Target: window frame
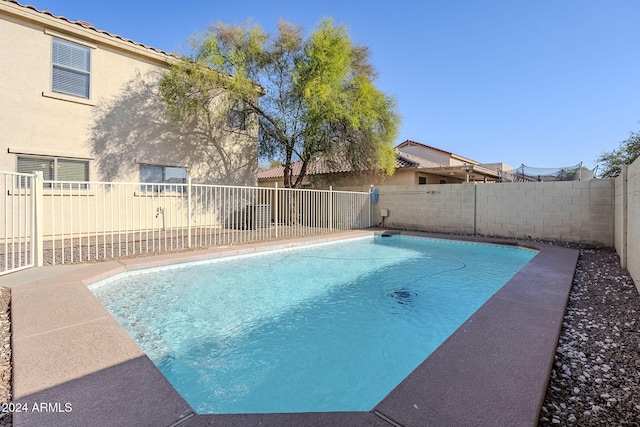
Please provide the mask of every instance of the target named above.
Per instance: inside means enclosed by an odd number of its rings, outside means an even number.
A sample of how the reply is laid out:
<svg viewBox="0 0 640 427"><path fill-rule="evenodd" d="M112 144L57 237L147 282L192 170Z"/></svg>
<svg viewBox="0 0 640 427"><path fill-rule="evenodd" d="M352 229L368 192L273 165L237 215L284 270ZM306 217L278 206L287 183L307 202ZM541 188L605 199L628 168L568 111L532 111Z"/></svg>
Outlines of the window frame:
<svg viewBox="0 0 640 427"><path fill-rule="evenodd" d="M229 128L240 131L245 131L249 128L247 124L249 117L249 113L243 102L239 101L233 104L227 113L227 124Z"/></svg>
<svg viewBox="0 0 640 427"><path fill-rule="evenodd" d="M54 33L49 33L51 36L50 79L50 90L52 95L87 101L91 100L92 96L93 66L92 67L93 55L91 51L95 46L81 43ZM82 49L87 56L87 70L75 67L71 64L60 62L56 62L54 58L54 51L56 43L70 46L75 49ZM56 87L56 81L55 77L56 69L76 74L82 75L86 77L86 87L82 88L83 93L76 91L64 90L60 87Z"/></svg>
<svg viewBox="0 0 640 427"><path fill-rule="evenodd" d="M44 188L51 189L66 189L70 188L79 189L89 189L90 173L90 169L91 165L89 160L70 157L40 155L20 154L16 156L16 171L24 173L33 173L34 169L27 171L21 171L20 162L21 159L32 159L50 163L49 167L52 171L51 178L44 178L45 181L51 181L44 184ZM54 185L58 180L58 171L60 162L68 162L66 161L84 165L83 166L83 175L85 175L85 179L81 180L61 180L65 183L63 184L58 183ZM27 187L24 181L21 180L20 187Z"/></svg>
<svg viewBox="0 0 640 427"><path fill-rule="evenodd" d="M139 169L140 191L144 192L157 193L167 192L176 193L187 193L188 170L186 167L154 164L148 163L139 163ZM160 169L161 177L160 176L161 181L143 181L143 168L156 169ZM176 183L166 180L169 179L173 179L171 177L167 178L167 169L184 170L184 178L178 178L184 181ZM153 185L154 183L162 184L164 185Z"/></svg>

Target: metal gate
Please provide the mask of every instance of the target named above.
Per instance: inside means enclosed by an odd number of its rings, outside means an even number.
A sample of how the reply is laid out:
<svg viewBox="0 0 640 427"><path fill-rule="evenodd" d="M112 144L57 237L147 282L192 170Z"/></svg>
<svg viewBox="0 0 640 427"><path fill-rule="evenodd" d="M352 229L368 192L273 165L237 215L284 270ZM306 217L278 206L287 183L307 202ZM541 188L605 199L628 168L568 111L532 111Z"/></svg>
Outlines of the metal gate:
<svg viewBox="0 0 640 427"><path fill-rule="evenodd" d="M33 190L34 175L8 172L0 172L0 216L2 220L0 228L0 275L16 271L34 266L35 250L33 239L35 232L35 196Z"/></svg>

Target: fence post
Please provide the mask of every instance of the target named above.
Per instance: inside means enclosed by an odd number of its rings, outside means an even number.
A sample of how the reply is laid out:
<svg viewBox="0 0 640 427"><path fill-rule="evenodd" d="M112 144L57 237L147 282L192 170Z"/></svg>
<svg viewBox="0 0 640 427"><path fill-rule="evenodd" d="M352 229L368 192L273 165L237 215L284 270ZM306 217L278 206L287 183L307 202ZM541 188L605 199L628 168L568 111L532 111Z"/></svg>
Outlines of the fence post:
<svg viewBox="0 0 640 427"><path fill-rule="evenodd" d="M34 262L34 266L39 267L43 267L43 183L43 171L35 171L31 188L32 194L31 198L33 217L32 239Z"/></svg>
<svg viewBox="0 0 640 427"><path fill-rule="evenodd" d="M614 185L614 213L615 211L615 205L620 206L620 220L619 229L615 231L615 219L614 222L614 246L616 247L620 260L621 267L627 269L628 257L628 177L628 165L623 165L619 176L616 180L620 180L622 200L618 203L615 199L615 182ZM615 238L616 234L620 236L621 242L617 243Z"/></svg>
<svg viewBox="0 0 640 427"><path fill-rule="evenodd" d="M191 223L192 207L192 178L189 176L187 179L187 198L188 196L187 228L188 235L187 242L187 247L190 248L192 247L192 227Z"/></svg>
<svg viewBox="0 0 640 427"><path fill-rule="evenodd" d="M329 231L332 232L333 230L333 191L332 186L329 186Z"/></svg>
<svg viewBox="0 0 640 427"><path fill-rule="evenodd" d="M279 211L278 194L278 184L279 183L275 182L275 190L274 201L275 207L274 211L275 213L274 217L275 231L275 237L277 240L278 236L278 230L279 214L278 216Z"/></svg>
<svg viewBox="0 0 640 427"><path fill-rule="evenodd" d="M474 181L474 193L473 222L473 236L477 235L477 219L478 211L477 204L478 206L477 190L478 186Z"/></svg>

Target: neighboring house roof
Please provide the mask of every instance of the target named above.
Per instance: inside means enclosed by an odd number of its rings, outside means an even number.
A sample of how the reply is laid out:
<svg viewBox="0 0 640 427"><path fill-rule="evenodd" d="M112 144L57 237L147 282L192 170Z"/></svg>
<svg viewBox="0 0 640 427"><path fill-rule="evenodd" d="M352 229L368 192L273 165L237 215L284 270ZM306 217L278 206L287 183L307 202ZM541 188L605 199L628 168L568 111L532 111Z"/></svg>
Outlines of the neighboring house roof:
<svg viewBox="0 0 640 427"><path fill-rule="evenodd" d="M329 162L322 160L316 160L318 161L313 161L308 164L306 174L313 175L333 173L350 172L352 169L348 162L344 161L335 161ZM258 179L262 179L264 180L282 178L284 175L284 166L281 166L264 171L258 172ZM291 166L293 176L299 176L302 168L302 161L296 161Z"/></svg>
<svg viewBox="0 0 640 427"><path fill-rule="evenodd" d="M159 54L167 56L175 56L159 49L158 49L106 31L97 29L91 24L85 21L78 20L74 21L62 16L55 15L47 10L40 10L33 6L22 4L15 0L0 0L0 3L3 3L16 6L16 13L19 13L20 9L28 10L36 12L43 17L49 17L64 23L71 24L85 30L90 30L99 35L103 35L118 41L121 41L134 47L143 48L147 50L153 51ZM21 17L26 18L26 15Z"/></svg>
<svg viewBox="0 0 640 427"><path fill-rule="evenodd" d="M322 160L318 160L309 163L306 170L307 175L314 175L334 173L340 173L351 172L352 168L347 161L339 161L327 162ZM404 153L396 149L396 162L395 169L441 167L442 165L436 163L407 153ZM258 173L258 180L270 180L284 177L284 167L281 166L264 171ZM292 164L292 176L299 176L301 170L302 162L298 161Z"/></svg>
<svg viewBox="0 0 640 427"><path fill-rule="evenodd" d="M479 162L442 149L425 144L411 140L407 140L397 146L396 145L396 149L400 149L411 146L417 146L440 152L458 160L468 163L473 164L479 164Z"/></svg>
<svg viewBox="0 0 640 427"><path fill-rule="evenodd" d="M327 162L323 160L317 160L310 163L307 167L307 175L318 175L331 173L352 172L351 167L347 161L339 161ZM415 168L430 168L443 166L434 162L396 150L396 169ZM260 172L258 172L258 180L270 180L284 177L284 166L280 166L275 168ZM298 161L290 165L294 176L299 176L302 165L302 161Z"/></svg>
<svg viewBox="0 0 640 427"><path fill-rule="evenodd" d="M444 176L455 176L461 180L468 175L471 179L498 178L498 172L485 168L474 161L438 148L433 147L413 141L408 140L396 146L396 169L407 169L414 168L423 172ZM440 152L457 159L465 161L468 164L457 166L446 166L436 162L411 154L402 151L403 148L411 145L416 145ZM347 161L337 162L327 162L320 160L309 163L307 168L306 175L313 175L351 172L351 168ZM267 170L258 173L258 181L273 181L284 178L284 167L281 166ZM299 176L301 170L302 162L298 161L292 164L292 176Z"/></svg>
<svg viewBox="0 0 640 427"><path fill-rule="evenodd" d="M413 167L424 168L439 167L443 166L436 162L413 155L403 152L396 148L396 153L397 157L396 164L396 168L403 167ZM401 166L400 163L408 163L404 166Z"/></svg>
<svg viewBox="0 0 640 427"><path fill-rule="evenodd" d="M437 151L438 151L449 155L454 154L450 152L442 149L418 142L411 140L407 140L396 146L396 149L401 149L405 147L415 145L428 148Z"/></svg>

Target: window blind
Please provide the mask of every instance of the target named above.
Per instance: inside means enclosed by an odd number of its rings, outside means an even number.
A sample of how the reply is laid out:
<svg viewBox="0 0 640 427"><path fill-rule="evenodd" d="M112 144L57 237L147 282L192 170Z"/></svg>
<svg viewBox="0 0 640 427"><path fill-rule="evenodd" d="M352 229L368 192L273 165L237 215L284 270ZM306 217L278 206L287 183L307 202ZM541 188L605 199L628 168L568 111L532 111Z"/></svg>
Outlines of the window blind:
<svg viewBox="0 0 640 427"><path fill-rule="evenodd" d="M17 170L18 173L26 173L30 174L36 171L42 171L44 180L54 180L54 160L52 159L33 157L18 157L18 161Z"/></svg>
<svg viewBox="0 0 640 427"><path fill-rule="evenodd" d="M89 99L90 75L90 49L86 47L59 39L52 38L52 61L53 65L52 82L52 91L73 95Z"/></svg>
<svg viewBox="0 0 640 427"><path fill-rule="evenodd" d="M75 160L61 159L57 159L57 171L56 169L57 180L62 181L88 181L89 175L88 162Z"/></svg>

